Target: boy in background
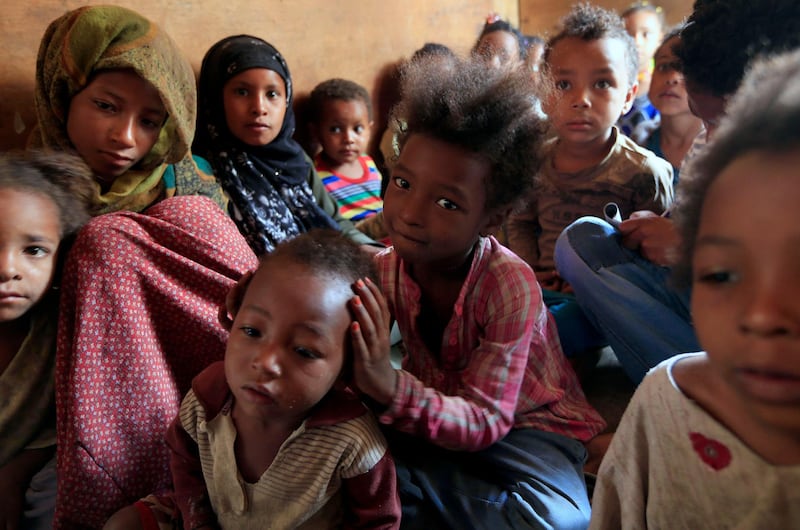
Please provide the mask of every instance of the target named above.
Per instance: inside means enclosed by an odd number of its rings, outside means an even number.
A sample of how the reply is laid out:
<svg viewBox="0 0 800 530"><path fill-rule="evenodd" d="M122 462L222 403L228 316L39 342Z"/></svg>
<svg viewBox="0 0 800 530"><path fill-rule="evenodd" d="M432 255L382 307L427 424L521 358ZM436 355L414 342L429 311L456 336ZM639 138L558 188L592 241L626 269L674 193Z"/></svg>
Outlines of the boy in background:
<svg viewBox="0 0 800 530"><path fill-rule="evenodd" d="M315 158L316 169L328 192L338 203L341 215L355 223L376 214L382 210L381 185L382 177L373 160L366 152L373 123L371 99L365 88L349 80L334 78L318 84L311 93L311 132L323 149Z"/></svg>
<svg viewBox="0 0 800 530"><path fill-rule="evenodd" d="M568 224L584 215L599 215L607 202L616 202L623 214L645 208L658 213L664 212L673 201L672 170L669 164L620 133L614 125L633 102L638 65L637 52L633 39L627 34L619 16L599 7L583 4L574 7L563 21L561 31L548 42L543 67L552 84L543 102L544 111L550 118L555 135L545 146L546 156L525 205L509 219L507 230L510 248L526 261L536 272L546 303L555 316L564 352L569 358L604 346L605 341L585 317L566 284L555 269L553 254L556 239Z"/></svg>

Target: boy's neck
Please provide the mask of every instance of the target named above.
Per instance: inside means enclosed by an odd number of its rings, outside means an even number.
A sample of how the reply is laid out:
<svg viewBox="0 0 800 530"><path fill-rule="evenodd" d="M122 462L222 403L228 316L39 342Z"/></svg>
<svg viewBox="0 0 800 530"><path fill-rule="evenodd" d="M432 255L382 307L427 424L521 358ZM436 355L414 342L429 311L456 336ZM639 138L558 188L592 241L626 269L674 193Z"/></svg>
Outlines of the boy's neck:
<svg viewBox="0 0 800 530"><path fill-rule="evenodd" d="M355 179L360 178L363 174L363 170L360 159L357 159L351 162L341 164L331 158L326 153L322 152L322 157L331 172L350 178Z"/></svg>
<svg viewBox="0 0 800 530"><path fill-rule="evenodd" d="M559 139L556 144L553 156L553 166L556 171L564 173L574 173L594 167L598 165L604 160L611 150L615 142L616 137L612 126L606 133L597 139L589 143L573 143Z"/></svg>

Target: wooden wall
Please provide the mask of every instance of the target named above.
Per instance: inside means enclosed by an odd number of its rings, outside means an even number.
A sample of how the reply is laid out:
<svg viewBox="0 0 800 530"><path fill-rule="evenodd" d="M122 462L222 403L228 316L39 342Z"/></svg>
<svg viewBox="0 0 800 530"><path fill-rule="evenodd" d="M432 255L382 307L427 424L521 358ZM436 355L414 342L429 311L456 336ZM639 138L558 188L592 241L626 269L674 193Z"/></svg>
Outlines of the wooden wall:
<svg viewBox="0 0 800 530"><path fill-rule="evenodd" d="M526 33L548 33L572 3L566 0L164 0L100 0L107 3L130 7L157 22L172 35L197 71L204 53L215 41L232 34L249 33L261 37L275 45L287 57L300 101L320 81L334 76L351 78L371 90L377 111L374 144L386 121L385 116L392 99L391 74L398 63L427 41L441 42L460 52L467 52L474 43L488 13L493 11L516 24ZM67 11L90 2L71 0L15 0L5 4L0 22L0 47L4 52L0 67L0 150L23 146L35 121L32 96L35 62L40 36L51 21ZM669 22L676 22L689 13L692 0L662 0ZM597 0L598 5L622 10L629 1ZM298 130L301 140L304 132L299 124Z"/></svg>
<svg viewBox="0 0 800 530"><path fill-rule="evenodd" d="M558 23L559 19L567 13L574 2L567 0L519 0L520 27L524 34L538 34L545 37L553 32ZM679 22L690 14L694 0L651 0L651 3L662 7L668 24L674 24ZM633 0L593 0L592 3L608 9L612 9L620 13L631 4Z"/></svg>
<svg viewBox="0 0 800 530"><path fill-rule="evenodd" d="M35 121L32 97L36 55L40 37L50 22L67 11L79 6L95 3L106 3L129 7L154 20L169 32L185 53L197 72L204 53L217 40L232 34L249 33L265 39L278 48L287 59L299 97L307 94L316 83L331 77L347 77L368 87L380 108L380 92L386 90L385 76L396 62L409 56L427 41L441 42L459 51L467 51L474 42L488 13L494 10L510 20L518 21L518 0L154 0L102 0L95 2L68 0L15 0L5 3L0 21L0 49L4 51L0 67L0 149L23 146ZM376 115L379 128L385 119Z"/></svg>

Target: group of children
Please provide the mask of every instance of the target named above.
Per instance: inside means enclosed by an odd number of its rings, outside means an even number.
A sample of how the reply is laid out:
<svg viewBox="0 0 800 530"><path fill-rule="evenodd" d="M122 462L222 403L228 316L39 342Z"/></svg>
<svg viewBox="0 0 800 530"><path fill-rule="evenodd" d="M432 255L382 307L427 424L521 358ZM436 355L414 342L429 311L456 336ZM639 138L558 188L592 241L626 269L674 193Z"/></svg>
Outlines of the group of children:
<svg viewBox="0 0 800 530"><path fill-rule="evenodd" d="M584 4L575 6L545 48L540 77L521 67L487 67L486 58L501 56L501 43L476 45L476 57L426 55L408 63L402 74L401 101L395 111L398 152L382 199L377 167L364 153L372 122L370 99L364 88L342 78L323 82L312 91L313 133L322 150L312 159L294 139L293 85L285 59L260 38L238 34L216 43L203 58L195 100L194 76L175 45L156 25L128 9L107 6L79 8L52 22L44 36L37 65L36 105L40 124L32 143L47 149L0 160L0 264L0 386L13 400L0 411L4 444L0 464L0 521L11 527L176 528L623 528L734 525L781 527L798 521L800 462L800 315L796 306L797 184L800 51L756 67L730 104L708 149L691 162L692 177L680 186L674 215L682 231L681 272L694 289L692 316L704 353L673 357L641 384L601 466L592 503L584 481L585 444L605 429L605 422L589 404L566 357L607 341L581 310L559 265L556 241L569 223L614 201L624 214L669 212L673 201L673 165L622 135L614 125L634 104L641 70L634 40L615 13ZM651 88L673 71L689 52L667 48L671 35L657 52ZM384 249L352 224L378 215L391 246ZM394 321L402 334L402 367L392 364L390 330ZM701 26L713 2L698 1L689 23ZM782 21L797 10L789 0L770 0ZM493 237L507 226L510 250ZM770 477L757 493L740 486Z"/></svg>

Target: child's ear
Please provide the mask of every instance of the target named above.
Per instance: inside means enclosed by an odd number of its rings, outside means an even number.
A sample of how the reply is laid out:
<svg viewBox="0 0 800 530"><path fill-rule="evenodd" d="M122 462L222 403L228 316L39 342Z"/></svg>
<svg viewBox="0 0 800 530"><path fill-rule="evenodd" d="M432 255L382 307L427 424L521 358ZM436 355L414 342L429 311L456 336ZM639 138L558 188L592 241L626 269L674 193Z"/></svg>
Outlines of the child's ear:
<svg viewBox="0 0 800 530"><path fill-rule="evenodd" d="M639 86L636 80L631 87L627 90L625 102L620 116L627 114L631 108L638 92Z"/></svg>
<svg viewBox="0 0 800 530"><path fill-rule="evenodd" d="M240 308L248 286L254 274L254 271L248 271L238 281L227 294L224 305L219 308L218 319L221 325L228 331L230 331L234 320Z"/></svg>
<svg viewBox="0 0 800 530"><path fill-rule="evenodd" d="M490 214L483 229L479 232L481 236L495 235L500 231L505 221L511 213L513 206L508 206L496 210Z"/></svg>

